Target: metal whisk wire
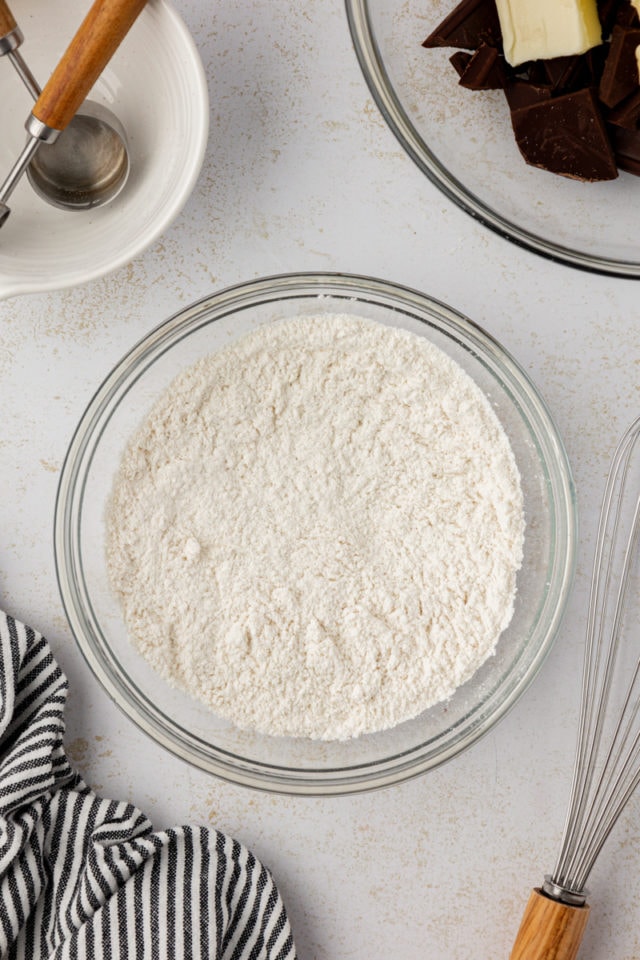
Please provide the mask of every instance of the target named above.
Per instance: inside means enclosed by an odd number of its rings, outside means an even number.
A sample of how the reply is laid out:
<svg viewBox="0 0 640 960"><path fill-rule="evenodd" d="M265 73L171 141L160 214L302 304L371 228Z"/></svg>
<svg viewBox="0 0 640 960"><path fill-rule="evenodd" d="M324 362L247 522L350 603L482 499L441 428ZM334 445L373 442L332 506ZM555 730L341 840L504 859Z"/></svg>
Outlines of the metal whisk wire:
<svg viewBox="0 0 640 960"><path fill-rule="evenodd" d="M553 873L545 882L545 891L553 897L575 903L586 900L585 885L599 852L631 795L640 782L640 655L628 673L629 680L618 702L620 706L612 730L604 729L615 703L611 702L612 684L622 646L632 576L640 534L640 484L634 471L640 435L639 417L625 433L616 450L604 495L597 537L588 613L577 748L570 797L560 850Z"/></svg>

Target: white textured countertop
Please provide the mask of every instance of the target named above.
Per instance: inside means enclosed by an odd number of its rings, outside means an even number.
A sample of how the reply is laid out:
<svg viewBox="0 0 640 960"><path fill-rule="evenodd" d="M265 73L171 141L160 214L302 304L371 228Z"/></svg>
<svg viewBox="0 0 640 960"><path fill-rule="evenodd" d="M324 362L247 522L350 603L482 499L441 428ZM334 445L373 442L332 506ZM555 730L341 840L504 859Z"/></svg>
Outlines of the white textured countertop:
<svg viewBox="0 0 640 960"><path fill-rule="evenodd" d="M446 200L406 157L383 122L368 93L354 54L341 0L316 0L310 5L242 0L213 7L204 0L181 0L180 9L198 44L210 85L212 132L202 175L184 212L161 240L125 269L83 287L47 295L25 296L0 303L0 607L46 633L72 686L67 713L69 755L87 781L105 795L131 800L146 811L157 827L188 822L209 824L237 836L272 869L287 906L301 959L402 957L408 960L507 957L529 892L552 867L564 819L573 759L586 605L596 519L609 460L617 438L640 411L639 282L590 275L547 262L488 232ZM264 795L217 781L166 754L125 719L88 672L65 622L55 579L51 529L58 476L73 429L97 384L127 349L153 326L188 303L223 286L257 276L299 270L334 270L374 275L421 289L458 309L495 335L531 376L546 399L566 444L576 480L581 529L576 583L557 643L533 685L493 732L449 764L410 783L361 796L324 800ZM592 912L580 960L640 958L640 796L628 808L590 878Z"/></svg>

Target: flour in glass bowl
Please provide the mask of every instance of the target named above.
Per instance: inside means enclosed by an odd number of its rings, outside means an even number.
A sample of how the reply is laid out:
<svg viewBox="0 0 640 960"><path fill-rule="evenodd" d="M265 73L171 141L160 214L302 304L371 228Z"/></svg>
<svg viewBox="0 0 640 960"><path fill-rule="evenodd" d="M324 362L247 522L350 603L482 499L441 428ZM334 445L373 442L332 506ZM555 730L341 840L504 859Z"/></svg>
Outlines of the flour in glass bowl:
<svg viewBox="0 0 640 960"><path fill-rule="evenodd" d="M456 362L419 335L348 315L321 315L268 323L180 373L128 445L117 473L107 512L108 573L134 644L162 676L238 726L268 734L343 740L391 727L450 697L490 656L512 616L524 534L523 502L519 475L508 439L487 398Z"/></svg>

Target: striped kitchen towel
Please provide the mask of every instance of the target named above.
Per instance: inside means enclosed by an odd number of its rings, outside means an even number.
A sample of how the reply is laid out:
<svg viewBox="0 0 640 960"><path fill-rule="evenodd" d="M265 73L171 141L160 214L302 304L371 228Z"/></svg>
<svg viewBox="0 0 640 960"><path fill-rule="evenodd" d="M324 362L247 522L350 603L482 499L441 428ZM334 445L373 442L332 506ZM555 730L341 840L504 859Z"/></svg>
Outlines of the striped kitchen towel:
<svg viewBox="0 0 640 960"><path fill-rule="evenodd" d="M132 804L99 798L70 766L63 745L67 681L44 638L0 611L0 958L67 960L104 957L110 960L194 960L216 958L227 960L295 960L296 955L285 907L269 871L241 843L213 829L188 825L155 833L146 816Z"/></svg>

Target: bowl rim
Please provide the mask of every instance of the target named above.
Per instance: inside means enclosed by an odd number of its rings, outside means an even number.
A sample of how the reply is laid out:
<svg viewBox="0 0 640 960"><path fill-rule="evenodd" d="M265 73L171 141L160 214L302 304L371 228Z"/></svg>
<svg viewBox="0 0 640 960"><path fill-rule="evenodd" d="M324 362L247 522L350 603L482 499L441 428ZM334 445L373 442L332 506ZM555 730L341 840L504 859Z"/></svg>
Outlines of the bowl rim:
<svg viewBox="0 0 640 960"><path fill-rule="evenodd" d="M368 0L345 0L346 13L354 51L370 93L389 128L409 157L436 187L466 213L503 238L546 259L592 273L640 280L640 262L597 256L546 240L543 236L522 228L512 220L497 213L447 170L420 135L404 109L387 72L377 43L369 14Z"/></svg>
<svg viewBox="0 0 640 960"><path fill-rule="evenodd" d="M118 362L96 390L73 433L60 473L55 504L53 539L56 576L64 611L82 656L107 694L133 723L172 754L221 779L267 792L325 797L367 791L411 779L453 758L480 738L508 712L532 682L553 645L567 603L575 569L577 530L577 501L568 457L545 402L526 373L493 337L468 318L441 301L410 287L362 275L333 272L277 274L231 285L202 298L163 321L141 338ZM358 299L404 312L423 320L411 310L425 310L479 345L483 358L498 360L520 392L518 401L529 403L528 412L538 418L546 455L537 447L542 462L551 466L555 495L551 502L558 515L553 521L552 570L544 605L538 609L537 620L545 620L544 636L511 691L469 725L463 736L435 753L428 748L434 737L383 759L340 767L318 769L286 767L244 758L220 748L215 748L169 719L128 677L106 643L100 643L100 629L88 593L83 589L79 541L85 484L95 447L121 397L172 344L202 326L247 307L271 301L289 301L296 298L320 297ZM489 699L497 700L504 683L502 678ZM449 734L467 721L466 713ZM519 654L517 663L528 650L528 643Z"/></svg>

